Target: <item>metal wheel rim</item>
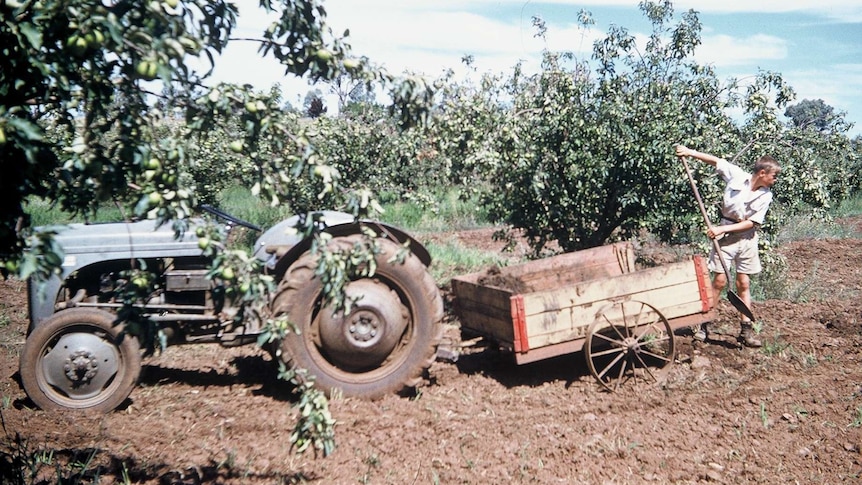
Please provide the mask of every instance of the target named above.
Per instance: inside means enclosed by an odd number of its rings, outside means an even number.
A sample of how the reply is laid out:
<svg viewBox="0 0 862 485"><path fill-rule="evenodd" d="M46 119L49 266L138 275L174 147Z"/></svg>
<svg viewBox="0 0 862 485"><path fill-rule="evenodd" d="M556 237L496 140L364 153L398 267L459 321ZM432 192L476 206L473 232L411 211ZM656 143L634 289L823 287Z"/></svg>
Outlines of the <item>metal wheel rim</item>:
<svg viewBox="0 0 862 485"><path fill-rule="evenodd" d="M625 301L613 304L600 312L588 331L585 346L586 359L591 373L604 388L610 391L616 391L623 382L631 380L640 381L650 384L660 382L660 378L673 362L675 354L675 343L673 331L667 319L656 309L647 303L635 301ZM610 314L623 316L620 318L610 318Z"/></svg>
<svg viewBox="0 0 862 485"><path fill-rule="evenodd" d="M379 283L384 284L397 294L400 304L404 330L393 349L385 359L373 368L359 372L341 368L327 355L327 351L323 347L319 333L321 314L325 309L316 309L309 324L309 331L303 336L312 358L321 367L327 369L329 374L345 382L351 382L360 384L374 382L391 373L397 371L400 361L406 360L409 355L409 347L413 339L415 321L409 310L412 306L409 302L405 303L406 296L397 285L380 281Z"/></svg>
<svg viewBox="0 0 862 485"><path fill-rule="evenodd" d="M53 337L40 351L40 364L37 369L36 378L39 387L49 399L66 408L89 408L109 398L121 382L124 369L123 356L109 334L97 326L78 325L69 328ZM68 369L69 364L82 356L93 363L98 363L98 367L93 377L89 379L78 379L76 383L68 374L74 374L74 369Z"/></svg>

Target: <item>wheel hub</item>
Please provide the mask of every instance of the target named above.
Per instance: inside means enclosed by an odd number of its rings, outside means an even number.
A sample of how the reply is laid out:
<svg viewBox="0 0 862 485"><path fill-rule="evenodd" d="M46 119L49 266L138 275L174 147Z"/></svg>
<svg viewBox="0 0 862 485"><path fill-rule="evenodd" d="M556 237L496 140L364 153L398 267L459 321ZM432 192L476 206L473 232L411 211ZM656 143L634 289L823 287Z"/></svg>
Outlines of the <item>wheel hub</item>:
<svg viewBox="0 0 862 485"><path fill-rule="evenodd" d="M408 322L403 305L395 292L383 283L368 279L350 282L345 289L345 295L354 301L350 312L346 317L342 312L334 315L331 308L324 308L320 314L319 330L321 347L330 362L344 369L365 369L377 366L384 362L395 349L400 341Z"/></svg>
<svg viewBox="0 0 862 485"><path fill-rule="evenodd" d="M45 354L42 364L44 378L47 383L74 399L87 399L98 395L118 372L120 359L116 348L113 343L93 333L81 332L65 334L56 343L50 351Z"/></svg>
<svg viewBox="0 0 862 485"><path fill-rule="evenodd" d="M374 312L366 311L360 311L351 313L351 318L348 324L348 330L347 337L352 340L356 346L370 345L377 341L382 334L381 328L384 324L382 323Z"/></svg>
<svg viewBox="0 0 862 485"><path fill-rule="evenodd" d="M70 355L66 360L64 367L66 377L72 382L80 384L85 383L91 380L97 375L98 369L98 361L92 353L86 350L78 350Z"/></svg>

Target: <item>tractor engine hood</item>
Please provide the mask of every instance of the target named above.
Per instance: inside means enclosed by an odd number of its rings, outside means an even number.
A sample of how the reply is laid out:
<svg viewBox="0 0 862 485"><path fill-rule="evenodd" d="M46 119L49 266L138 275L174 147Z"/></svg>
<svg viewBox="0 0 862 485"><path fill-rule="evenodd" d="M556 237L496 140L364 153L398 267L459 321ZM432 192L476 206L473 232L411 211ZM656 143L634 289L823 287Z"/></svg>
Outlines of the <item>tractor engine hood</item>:
<svg viewBox="0 0 862 485"><path fill-rule="evenodd" d="M142 220L133 222L83 224L79 223L41 228L39 230L56 232L55 240L61 245L65 254L62 272L66 275L77 269L94 262L109 260L137 258L199 256L203 253L197 244L197 238L194 231L196 220L191 220L190 229L178 239L170 223L157 226L155 220Z"/></svg>

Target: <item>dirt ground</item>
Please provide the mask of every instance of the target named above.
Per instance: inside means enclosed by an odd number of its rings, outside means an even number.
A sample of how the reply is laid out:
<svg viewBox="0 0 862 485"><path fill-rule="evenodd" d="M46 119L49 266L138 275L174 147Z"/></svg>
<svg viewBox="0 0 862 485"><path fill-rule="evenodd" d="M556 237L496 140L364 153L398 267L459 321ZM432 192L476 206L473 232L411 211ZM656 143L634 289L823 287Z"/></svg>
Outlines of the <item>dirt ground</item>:
<svg viewBox="0 0 862 485"><path fill-rule="evenodd" d="M289 395L277 380L268 355L251 346L234 349L203 345L169 348L165 354L146 361L140 386L133 391L129 405L108 415L49 413L34 409L19 385L16 373L27 321L24 283L0 280L0 409L4 428L0 459L27 458L48 484L56 482L58 474L91 483L196 484L383 483L585 483L860 483L862 479L862 278L862 239L798 241L779 248L790 265L788 282L796 299L758 302L753 310L763 321L764 348L757 350L737 348L729 304L722 305L713 343L693 345L689 330L677 333L677 359L664 385L626 387L615 393L604 392L590 375L581 352L518 367L507 354L469 340L461 347L456 319L447 311L447 338L461 354L456 363L439 361L430 369L428 382L412 397L390 396L374 402L335 398L330 405L337 422L337 450L327 458L293 454L288 441L295 421ZM444 235L472 247L499 248L485 230ZM853 225L862 233L862 218L842 222Z"/></svg>

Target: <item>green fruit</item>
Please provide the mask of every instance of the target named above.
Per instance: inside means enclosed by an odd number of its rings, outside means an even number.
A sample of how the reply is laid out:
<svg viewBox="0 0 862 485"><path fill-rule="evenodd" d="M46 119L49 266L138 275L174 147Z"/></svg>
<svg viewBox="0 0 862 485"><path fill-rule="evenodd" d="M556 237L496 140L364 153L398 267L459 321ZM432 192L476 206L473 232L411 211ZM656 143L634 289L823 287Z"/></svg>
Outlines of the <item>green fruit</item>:
<svg viewBox="0 0 862 485"><path fill-rule="evenodd" d="M256 113L258 109L257 104L253 101L249 101L245 103L245 109L250 113Z"/></svg>
<svg viewBox="0 0 862 485"><path fill-rule="evenodd" d="M242 293L248 293L250 289L250 284L247 282L243 282L239 287L239 291Z"/></svg>
<svg viewBox="0 0 862 485"><path fill-rule="evenodd" d="M360 64L359 60L354 58L348 58L343 60L343 65L345 69L350 70L354 70L358 68Z"/></svg>
<svg viewBox="0 0 862 485"><path fill-rule="evenodd" d="M201 249L205 249L209 248L210 242L209 238L205 237L200 237L198 240L198 247Z"/></svg>
<svg viewBox="0 0 862 485"><path fill-rule="evenodd" d="M13 260L12 260L5 262L5 268L11 273L16 273L18 269L18 262Z"/></svg>
<svg viewBox="0 0 862 485"><path fill-rule="evenodd" d="M133 278L132 283L133 286L140 289L144 289L148 287L148 284L147 279L141 276L140 276Z"/></svg>
<svg viewBox="0 0 862 485"><path fill-rule="evenodd" d="M196 236L199 238L201 238L205 236L206 235L206 231L205 228L201 227L197 227L195 231Z"/></svg>
<svg viewBox="0 0 862 485"><path fill-rule="evenodd" d="M144 163L144 168L150 170L157 170L162 167L161 166L160 160L157 158L153 157L148 160Z"/></svg>
<svg viewBox="0 0 862 485"><path fill-rule="evenodd" d="M158 192L154 191L149 193L148 198L149 202L151 206L155 206L159 204L162 200L162 195Z"/></svg>
<svg viewBox="0 0 862 485"><path fill-rule="evenodd" d="M87 41L86 39L76 35L72 35L67 40L66 45L72 52L74 56L80 57L84 55L88 47Z"/></svg>
<svg viewBox="0 0 862 485"><path fill-rule="evenodd" d="M221 277L226 280L232 280L236 277L235 276L234 270L230 267L224 267L221 271Z"/></svg>
<svg viewBox="0 0 862 485"><path fill-rule="evenodd" d="M333 53L328 50L324 48L321 48L316 51L314 55L320 60L326 62L330 61L333 57Z"/></svg>
<svg viewBox="0 0 862 485"><path fill-rule="evenodd" d="M153 180L157 172L154 170L147 170L144 172L145 180L149 182Z"/></svg>
<svg viewBox="0 0 862 485"><path fill-rule="evenodd" d="M147 60L143 60L138 63L136 67L136 71L138 75L142 78L146 80L151 80L155 79L157 72L158 66L155 62Z"/></svg>
<svg viewBox="0 0 862 485"><path fill-rule="evenodd" d="M230 150L236 153L241 153L244 147L243 141L239 140L235 140L231 142L230 141L229 146Z"/></svg>
<svg viewBox="0 0 862 485"><path fill-rule="evenodd" d="M101 32L97 30L93 30L85 35L84 37L86 41L88 47L95 48L101 46L104 41L104 36Z"/></svg>
<svg viewBox="0 0 862 485"><path fill-rule="evenodd" d="M176 8L178 4L178 0L165 0L165 4L169 7L172 8Z"/></svg>

